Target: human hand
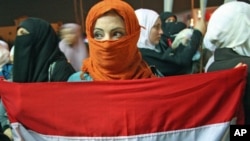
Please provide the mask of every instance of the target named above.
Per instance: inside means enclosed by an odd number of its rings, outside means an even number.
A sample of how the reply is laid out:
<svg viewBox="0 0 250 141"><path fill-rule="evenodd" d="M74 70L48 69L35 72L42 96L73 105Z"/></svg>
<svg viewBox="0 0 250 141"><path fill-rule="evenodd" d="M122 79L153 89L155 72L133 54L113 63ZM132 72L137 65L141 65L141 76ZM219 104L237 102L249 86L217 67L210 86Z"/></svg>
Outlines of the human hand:
<svg viewBox="0 0 250 141"><path fill-rule="evenodd" d="M241 62L239 63L233 68L237 68L247 66L247 65Z"/></svg>
<svg viewBox="0 0 250 141"><path fill-rule="evenodd" d="M194 27L192 28L199 30L202 34L204 36L206 32L207 26L205 20L201 18L198 18L195 23Z"/></svg>

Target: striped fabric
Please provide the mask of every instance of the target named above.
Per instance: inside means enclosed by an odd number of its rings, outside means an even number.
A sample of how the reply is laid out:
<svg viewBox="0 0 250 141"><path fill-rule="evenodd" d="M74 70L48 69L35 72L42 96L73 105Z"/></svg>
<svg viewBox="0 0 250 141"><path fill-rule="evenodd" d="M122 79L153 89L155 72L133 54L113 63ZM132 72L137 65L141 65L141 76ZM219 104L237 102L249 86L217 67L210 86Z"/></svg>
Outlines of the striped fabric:
<svg viewBox="0 0 250 141"><path fill-rule="evenodd" d="M0 82L0 94L9 116L14 135L15 141L167 141L214 141L229 140L229 128L230 124L236 124L242 122L241 105L242 95L246 81L246 67L228 70L199 74L137 80L129 80L82 82L18 83Z"/></svg>

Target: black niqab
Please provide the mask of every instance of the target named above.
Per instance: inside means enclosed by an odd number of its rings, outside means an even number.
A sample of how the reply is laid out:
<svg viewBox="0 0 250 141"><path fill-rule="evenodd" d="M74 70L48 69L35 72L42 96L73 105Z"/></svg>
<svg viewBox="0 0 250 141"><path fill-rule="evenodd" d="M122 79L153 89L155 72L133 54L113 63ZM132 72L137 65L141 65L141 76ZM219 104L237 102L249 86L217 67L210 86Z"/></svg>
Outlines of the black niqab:
<svg viewBox="0 0 250 141"><path fill-rule="evenodd" d="M74 73L74 69L72 67L67 61L63 53L59 50L58 45L59 39L57 35L49 23L41 19L37 18L33 18L31 17L21 22L18 28L23 27L30 33L26 35L16 36L15 42L13 73L13 82L44 82L48 81L48 77L49 73L48 72L50 64L57 61L66 63L57 63L55 70L62 68L65 68L59 73L54 75L58 75L54 77L58 80L53 81L66 81L69 76Z"/></svg>

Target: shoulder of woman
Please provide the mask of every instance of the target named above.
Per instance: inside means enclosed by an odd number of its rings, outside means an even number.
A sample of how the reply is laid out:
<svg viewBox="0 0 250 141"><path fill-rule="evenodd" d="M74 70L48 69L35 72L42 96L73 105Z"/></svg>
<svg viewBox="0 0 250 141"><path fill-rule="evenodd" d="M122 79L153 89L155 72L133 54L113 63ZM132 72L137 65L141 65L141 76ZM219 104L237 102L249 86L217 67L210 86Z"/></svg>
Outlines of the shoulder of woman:
<svg viewBox="0 0 250 141"><path fill-rule="evenodd" d="M69 76L76 72L70 63L67 62L67 60L57 60L53 62L52 62L49 67L48 72L49 73L48 76L49 81L68 81L66 80L70 77Z"/></svg>
<svg viewBox="0 0 250 141"><path fill-rule="evenodd" d="M77 72L73 74L69 77L68 82L76 82L89 81L93 81L92 77L87 73L85 73L83 74L84 80L81 79L81 77L82 71L78 71L80 72Z"/></svg>

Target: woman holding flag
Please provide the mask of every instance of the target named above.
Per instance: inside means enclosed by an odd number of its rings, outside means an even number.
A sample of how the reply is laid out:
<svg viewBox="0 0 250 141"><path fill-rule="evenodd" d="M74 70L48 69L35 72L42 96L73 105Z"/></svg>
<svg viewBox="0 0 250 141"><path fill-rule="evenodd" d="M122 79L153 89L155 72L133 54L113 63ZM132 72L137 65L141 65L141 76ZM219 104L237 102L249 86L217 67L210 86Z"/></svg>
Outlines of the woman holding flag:
<svg viewBox="0 0 250 141"><path fill-rule="evenodd" d="M133 8L128 4L121 0L103 0L92 7L89 12L86 21L86 33L88 38L89 44L89 58L85 59L82 66L82 70L74 74L70 77L68 81L81 81L104 80L119 80L138 79L155 77L151 71L148 65L143 61L140 53L137 47L137 42L139 38L140 34L140 26L139 24Z"/></svg>
<svg viewBox="0 0 250 141"><path fill-rule="evenodd" d="M207 31L204 38L205 47L211 50L214 54L210 60L209 64L207 64L208 68L208 72L213 71L222 70L232 68L234 68L237 64L242 63L247 64L245 65L250 66L250 24L250 5L245 2L235 1L233 2L229 2L221 6L214 12L209 21ZM248 68L247 84L243 101L243 103L245 110L245 123L250 125L250 94L249 96L250 88L250 78L249 76L250 72Z"/></svg>

